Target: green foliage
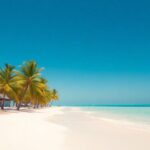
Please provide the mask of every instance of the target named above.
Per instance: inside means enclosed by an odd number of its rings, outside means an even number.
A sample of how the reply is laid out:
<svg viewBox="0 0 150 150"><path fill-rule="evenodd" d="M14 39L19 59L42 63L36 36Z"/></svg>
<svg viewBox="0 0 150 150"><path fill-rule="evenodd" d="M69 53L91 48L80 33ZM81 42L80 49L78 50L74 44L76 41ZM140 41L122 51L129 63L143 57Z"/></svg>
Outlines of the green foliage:
<svg viewBox="0 0 150 150"><path fill-rule="evenodd" d="M17 104L18 111L22 103L23 104L29 104L34 106L35 108L39 106L39 105L43 106L48 104L50 101L59 99L58 98L58 94L56 90L50 90L47 83L48 83L46 79L44 79L41 75L42 68L38 68L37 63L34 61L27 61L21 66L19 70L14 70L15 68L14 66L7 64L6 63L5 67L0 69L0 94L3 95L4 99L7 95L7 97L14 100Z"/></svg>

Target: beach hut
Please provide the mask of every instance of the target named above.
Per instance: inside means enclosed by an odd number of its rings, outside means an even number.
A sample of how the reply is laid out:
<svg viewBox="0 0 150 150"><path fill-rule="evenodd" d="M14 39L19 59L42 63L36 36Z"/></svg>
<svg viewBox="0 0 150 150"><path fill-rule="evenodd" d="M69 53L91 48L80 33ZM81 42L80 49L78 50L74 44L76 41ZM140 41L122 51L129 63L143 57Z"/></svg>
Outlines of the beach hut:
<svg viewBox="0 0 150 150"><path fill-rule="evenodd" d="M4 101L4 107L11 107L13 105L13 101L6 96L4 99L2 95L0 95L0 107L3 99Z"/></svg>

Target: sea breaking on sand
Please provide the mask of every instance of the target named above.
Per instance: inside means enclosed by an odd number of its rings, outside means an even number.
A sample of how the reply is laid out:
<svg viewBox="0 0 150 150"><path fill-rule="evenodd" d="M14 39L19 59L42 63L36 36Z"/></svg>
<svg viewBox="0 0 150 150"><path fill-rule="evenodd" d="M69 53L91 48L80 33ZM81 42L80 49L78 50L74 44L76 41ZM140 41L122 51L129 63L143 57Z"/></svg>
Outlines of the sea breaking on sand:
<svg viewBox="0 0 150 150"><path fill-rule="evenodd" d="M1 133L0 142L0 150L32 150L34 149L39 150L75 150L101 150L144 150L150 150L150 146L149 142L150 136L150 130L143 130L132 127L122 124L116 124L103 119L98 119L92 116L81 109L76 107L53 107L51 108L47 108L35 110L31 109L23 109L19 112L15 110L11 110L1 113L0 111L0 125Z"/></svg>

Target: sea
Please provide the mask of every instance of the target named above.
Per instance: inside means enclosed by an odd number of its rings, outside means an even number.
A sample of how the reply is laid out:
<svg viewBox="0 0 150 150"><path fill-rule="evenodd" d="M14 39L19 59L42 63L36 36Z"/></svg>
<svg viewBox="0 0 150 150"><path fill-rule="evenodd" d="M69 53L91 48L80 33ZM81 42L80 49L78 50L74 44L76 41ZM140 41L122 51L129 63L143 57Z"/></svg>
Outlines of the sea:
<svg viewBox="0 0 150 150"><path fill-rule="evenodd" d="M98 119L102 119L104 120L113 122L118 123L128 124L132 125L136 124L136 125L148 127L150 128L150 107L140 106L121 106L88 106L84 107L79 107L83 110L88 113L92 116L97 118Z"/></svg>

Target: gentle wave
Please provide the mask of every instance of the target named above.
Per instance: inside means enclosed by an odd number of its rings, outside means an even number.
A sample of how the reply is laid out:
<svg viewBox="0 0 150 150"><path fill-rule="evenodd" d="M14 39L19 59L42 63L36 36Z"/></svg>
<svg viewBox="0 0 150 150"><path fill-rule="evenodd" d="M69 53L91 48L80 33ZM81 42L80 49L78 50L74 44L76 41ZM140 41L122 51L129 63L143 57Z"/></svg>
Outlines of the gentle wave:
<svg viewBox="0 0 150 150"><path fill-rule="evenodd" d="M97 117L95 118L99 119L115 123L120 123L126 125L134 126L135 128L135 124L138 128L150 129L150 107L79 107L84 111L85 111L93 117Z"/></svg>

